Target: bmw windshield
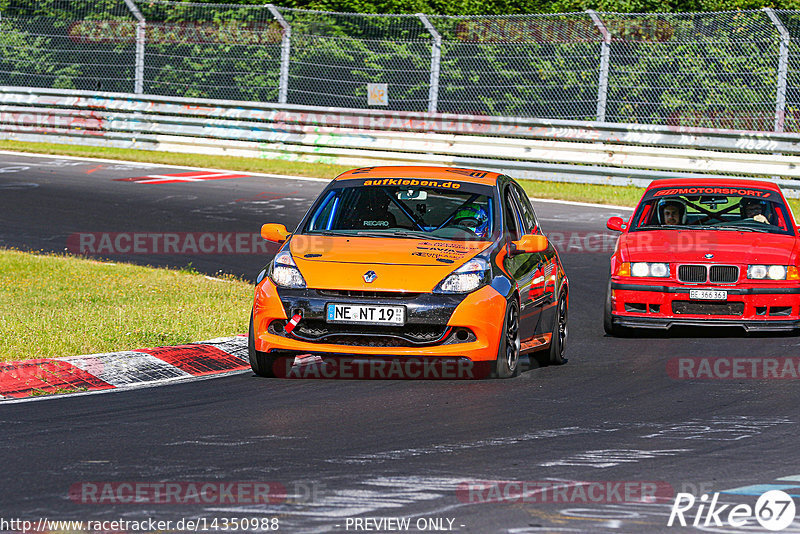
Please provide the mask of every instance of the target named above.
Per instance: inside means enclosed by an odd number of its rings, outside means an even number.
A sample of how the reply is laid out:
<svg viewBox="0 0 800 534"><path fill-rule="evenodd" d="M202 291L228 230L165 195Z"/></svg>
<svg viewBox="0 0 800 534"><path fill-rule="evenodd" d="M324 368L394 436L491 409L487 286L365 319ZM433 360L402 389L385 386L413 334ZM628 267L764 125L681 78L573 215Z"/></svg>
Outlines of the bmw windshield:
<svg viewBox="0 0 800 534"><path fill-rule="evenodd" d="M302 231L306 234L368 236L425 239L478 240L490 240L499 229L492 187L476 184L453 182L444 182L448 187L429 187L418 185L364 185L359 181L340 181L322 196L307 217ZM424 180L390 180L402 183L429 183Z"/></svg>
<svg viewBox="0 0 800 534"><path fill-rule="evenodd" d="M774 191L745 188L709 187L698 186L685 188L666 188L649 190L634 215L631 226L631 231L672 229L683 230L693 230L706 229L794 235L791 213L781 197Z"/></svg>

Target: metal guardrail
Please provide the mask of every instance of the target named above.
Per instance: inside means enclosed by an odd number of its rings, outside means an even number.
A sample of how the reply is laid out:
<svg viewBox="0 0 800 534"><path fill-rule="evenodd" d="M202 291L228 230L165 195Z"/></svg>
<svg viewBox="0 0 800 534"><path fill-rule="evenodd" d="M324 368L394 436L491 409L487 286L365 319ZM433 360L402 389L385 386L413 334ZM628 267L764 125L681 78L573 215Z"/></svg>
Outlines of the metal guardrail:
<svg viewBox="0 0 800 534"><path fill-rule="evenodd" d="M32 88L0 87L0 138L176 152L253 157L360 166L380 164L434 164L476 167L506 172L518 178L597 184L646 186L651 180L672 177L706 177L713 175L748 177L774 176L780 185L800 197L800 134L758 132L628 124L328 108L113 93Z"/></svg>
<svg viewBox="0 0 800 534"><path fill-rule="evenodd" d="M198 98L418 112L436 112L739 129L800 132L800 10L770 9L705 12L619 13L588 10L582 12L493 15L457 15L323 12L258 3L225 3L164 0L43 1L19 0L0 2L0 76L4 85L116 92Z"/></svg>

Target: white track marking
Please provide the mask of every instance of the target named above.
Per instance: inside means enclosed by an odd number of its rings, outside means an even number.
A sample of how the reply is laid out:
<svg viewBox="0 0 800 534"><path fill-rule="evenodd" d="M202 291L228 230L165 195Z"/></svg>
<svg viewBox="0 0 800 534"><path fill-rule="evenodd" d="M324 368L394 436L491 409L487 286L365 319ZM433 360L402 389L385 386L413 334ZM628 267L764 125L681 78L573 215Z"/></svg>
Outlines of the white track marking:
<svg viewBox="0 0 800 534"><path fill-rule="evenodd" d="M91 162L119 163L140 165L151 168L166 168L215 172L225 173L240 172L227 169L208 168L179 165L145 163L126 160L98 158L93 158L69 156L59 156L38 154L9 151L0 151L0 155L4 154L38 158L63 159ZM250 172L241 172L250 176L297 180L302 181L330 182L330 179L297 176L278 174Z"/></svg>
<svg viewBox="0 0 800 534"><path fill-rule="evenodd" d="M178 165L144 163L126 160L119 160L99 158L93 158L69 156L59 156L10 151L0 151L0 155L21 155L27 157L35 157L55 159L66 159L78 161L116 163L143 165L155 168L170 168L225 173L239 172L250 176L274 178L303 181L330 182L332 179L265 173L234 171L224 169L197 167ZM535 197L530 197L532 201L555 203L570 205L608 209L620 209L632 211L632 207L619 206L552 199L543 199Z"/></svg>
<svg viewBox="0 0 800 534"><path fill-rule="evenodd" d="M185 378L191 377L192 375L149 354L143 352L125 351L122 352L60 358L60 360L65 361L116 387L138 383L159 381L168 379Z"/></svg>

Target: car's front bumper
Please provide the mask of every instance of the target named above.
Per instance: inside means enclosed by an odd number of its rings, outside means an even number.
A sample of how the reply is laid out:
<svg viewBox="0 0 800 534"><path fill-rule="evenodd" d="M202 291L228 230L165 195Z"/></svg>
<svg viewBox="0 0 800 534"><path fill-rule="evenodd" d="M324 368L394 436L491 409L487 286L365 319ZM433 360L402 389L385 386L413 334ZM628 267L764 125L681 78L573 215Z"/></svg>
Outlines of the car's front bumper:
<svg viewBox="0 0 800 534"><path fill-rule="evenodd" d="M790 331L800 328L800 284L785 283L781 285L724 286L710 285L694 286L678 284L674 281L667 281L662 285L652 283L635 283L627 279L621 280L611 279L611 310L613 324L621 327L667 329L676 326L698 326L741 327L749 331ZM727 291L727 301L691 300L690 293L691 289L714 289Z"/></svg>
<svg viewBox="0 0 800 534"><path fill-rule="evenodd" d="M307 290L278 290L268 278L256 287L254 314L255 348L259 352L301 354L321 354L342 356L431 357L488 361L495 360L506 306L506 298L488 285L464 296L441 295L428 293L394 298L338 295L331 291ZM406 309L406 324L402 327L383 327L368 325L329 325L325 319L326 305L331 302L386 305L403 305ZM284 332L284 324L297 311L303 317L291 333Z"/></svg>

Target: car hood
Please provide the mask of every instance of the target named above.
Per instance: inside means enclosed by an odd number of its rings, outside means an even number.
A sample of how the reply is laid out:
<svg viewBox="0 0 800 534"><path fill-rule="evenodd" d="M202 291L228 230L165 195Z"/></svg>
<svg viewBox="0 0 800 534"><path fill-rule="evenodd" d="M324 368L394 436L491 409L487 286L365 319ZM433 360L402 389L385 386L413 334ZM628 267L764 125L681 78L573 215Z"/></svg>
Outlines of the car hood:
<svg viewBox="0 0 800 534"><path fill-rule="evenodd" d="M490 241L452 241L388 238L295 235L291 238L290 251L309 288L348 290L381 291L429 292L448 274L491 245ZM373 282L367 283L363 276L369 271L374 271L376 276Z"/></svg>
<svg viewBox="0 0 800 534"><path fill-rule="evenodd" d="M751 232L712 230L655 230L634 232L623 235L620 245L625 254L623 261L658 261L678 263L697 263L766 264L793 264L798 240L792 236ZM713 258L705 258L706 254L713 254Z"/></svg>

